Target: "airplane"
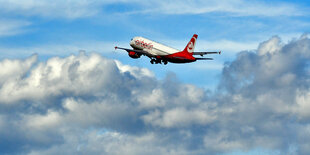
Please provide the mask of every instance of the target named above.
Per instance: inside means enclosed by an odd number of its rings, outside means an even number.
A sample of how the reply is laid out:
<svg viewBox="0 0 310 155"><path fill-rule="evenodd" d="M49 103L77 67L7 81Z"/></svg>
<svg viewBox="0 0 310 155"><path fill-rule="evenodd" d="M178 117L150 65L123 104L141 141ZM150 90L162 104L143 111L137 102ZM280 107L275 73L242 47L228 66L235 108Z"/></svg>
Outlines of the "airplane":
<svg viewBox="0 0 310 155"><path fill-rule="evenodd" d="M136 59L140 58L142 54L143 55L148 57L151 59L150 62L152 64L159 64L163 63L165 66L168 62L175 63L187 63L194 62L198 60L213 60L213 58L201 58L193 57L193 55L199 55L201 56L209 54L221 54L221 51L217 52L194 52L195 45L198 35L194 34L191 39L186 46L183 51L181 51L159 43L140 36L132 38L130 42L130 46L134 49L129 49L115 46L115 50L118 49L124 50L128 52L129 57Z"/></svg>

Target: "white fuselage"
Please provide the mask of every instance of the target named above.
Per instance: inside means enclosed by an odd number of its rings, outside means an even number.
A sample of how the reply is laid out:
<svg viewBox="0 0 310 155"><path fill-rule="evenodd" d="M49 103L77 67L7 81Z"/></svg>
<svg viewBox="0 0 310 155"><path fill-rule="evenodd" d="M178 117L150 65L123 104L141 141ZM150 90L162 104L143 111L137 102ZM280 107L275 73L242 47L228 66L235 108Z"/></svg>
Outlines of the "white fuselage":
<svg viewBox="0 0 310 155"><path fill-rule="evenodd" d="M170 47L156 42L143 37L135 37L131 40L130 45L132 48L146 51L153 55L164 56L172 54L179 52L181 51Z"/></svg>

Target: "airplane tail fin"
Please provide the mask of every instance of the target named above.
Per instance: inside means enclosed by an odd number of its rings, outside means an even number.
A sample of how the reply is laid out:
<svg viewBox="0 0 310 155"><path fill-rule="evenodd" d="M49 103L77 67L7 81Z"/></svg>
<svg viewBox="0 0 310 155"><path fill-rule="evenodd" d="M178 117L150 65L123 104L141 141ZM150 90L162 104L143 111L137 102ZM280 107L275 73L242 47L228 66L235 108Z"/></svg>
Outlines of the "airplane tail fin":
<svg viewBox="0 0 310 155"><path fill-rule="evenodd" d="M187 45L184 49L183 52L186 52L192 54L194 51L195 45L198 35L196 34L194 34L190 41L189 41Z"/></svg>

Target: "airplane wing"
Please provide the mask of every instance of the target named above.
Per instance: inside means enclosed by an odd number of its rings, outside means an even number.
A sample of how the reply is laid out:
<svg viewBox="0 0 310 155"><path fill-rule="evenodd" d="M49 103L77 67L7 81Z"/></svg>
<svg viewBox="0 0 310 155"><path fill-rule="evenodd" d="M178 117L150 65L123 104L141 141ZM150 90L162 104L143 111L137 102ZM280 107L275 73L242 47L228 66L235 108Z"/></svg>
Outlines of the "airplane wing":
<svg viewBox="0 0 310 155"><path fill-rule="evenodd" d="M201 55L201 56L209 54L221 54L221 51L217 52L193 52L193 55Z"/></svg>
<svg viewBox="0 0 310 155"><path fill-rule="evenodd" d="M117 49L121 49L127 51L128 52L132 51L146 56L151 57L155 57L155 56L143 50L139 50L131 49L123 48L115 46L115 51Z"/></svg>

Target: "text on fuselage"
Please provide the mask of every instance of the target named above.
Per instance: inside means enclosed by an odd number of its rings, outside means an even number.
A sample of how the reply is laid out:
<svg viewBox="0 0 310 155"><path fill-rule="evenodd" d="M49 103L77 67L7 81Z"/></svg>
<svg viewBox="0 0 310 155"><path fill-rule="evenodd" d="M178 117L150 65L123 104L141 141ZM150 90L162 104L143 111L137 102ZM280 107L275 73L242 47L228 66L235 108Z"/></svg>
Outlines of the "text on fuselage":
<svg viewBox="0 0 310 155"><path fill-rule="evenodd" d="M149 49L153 49L153 45L151 43L147 43L142 40L135 40L135 44L140 47Z"/></svg>

